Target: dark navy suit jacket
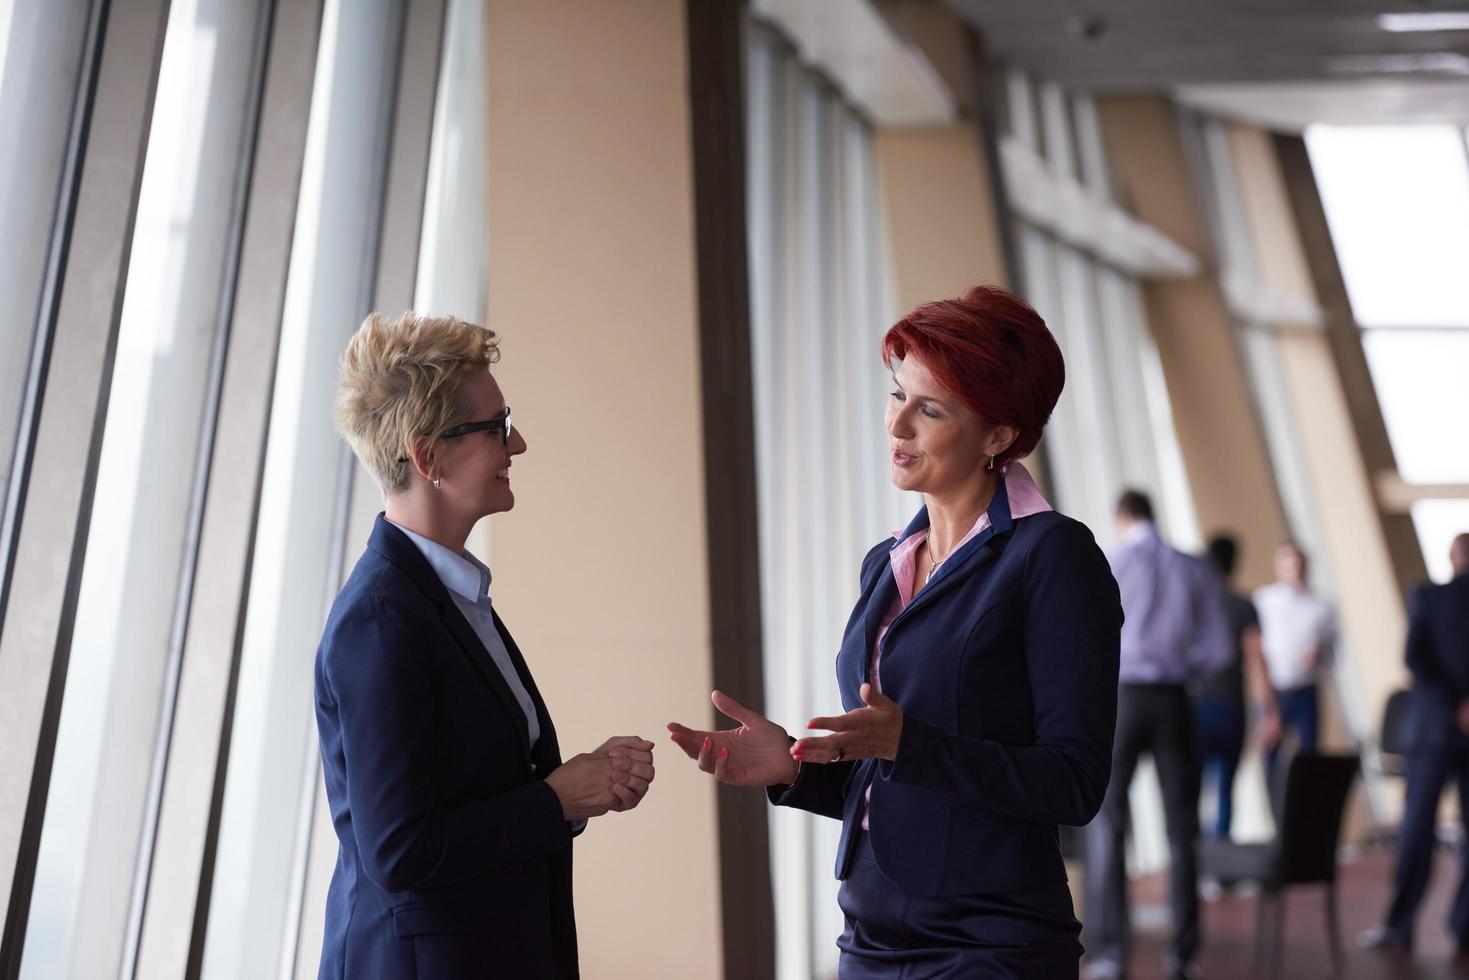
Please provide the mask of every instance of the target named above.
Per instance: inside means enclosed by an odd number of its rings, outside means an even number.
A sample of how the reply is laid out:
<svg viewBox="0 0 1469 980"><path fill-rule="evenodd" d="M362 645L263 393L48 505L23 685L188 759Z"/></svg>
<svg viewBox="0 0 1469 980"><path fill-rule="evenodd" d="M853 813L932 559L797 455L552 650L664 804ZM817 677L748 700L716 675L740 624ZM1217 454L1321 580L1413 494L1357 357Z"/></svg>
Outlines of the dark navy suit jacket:
<svg viewBox="0 0 1469 980"><path fill-rule="evenodd" d="M1066 879L1056 825L1085 825L1098 810L1108 784L1115 723L1122 614L1117 587L1107 563L1086 526L1052 511L1012 521L1003 483L988 510L991 526L956 552L891 624L881 646L880 688L904 710L903 728L895 759L804 766L794 786L770 788L772 800L843 820L835 875L847 878L863 814L864 789L871 783L870 842L874 858L885 875L910 895L926 897L1003 892ZM860 596L846 629L835 667L845 710L858 709L877 630L898 592L888 555L897 542L889 539L870 550L862 564ZM902 538L928 527L926 508L909 525Z"/></svg>
<svg viewBox="0 0 1469 980"><path fill-rule="evenodd" d="M1410 753L1431 753L1449 749L1469 750L1469 742L1458 729L1456 719L1457 705L1469 695L1469 572L1441 586L1424 586L1414 596L1410 608L1406 660L1414 679L1406 736Z"/></svg>
<svg viewBox="0 0 1469 980"><path fill-rule="evenodd" d="M524 714L488 653L427 561L405 535L379 515L367 547L332 608L316 658L315 697L326 788L341 849L327 898L321 980L496 977L559 980L578 976L571 876L571 828L544 777L561 764L555 731L524 660L497 615L494 622L539 716L540 736L532 752Z"/></svg>

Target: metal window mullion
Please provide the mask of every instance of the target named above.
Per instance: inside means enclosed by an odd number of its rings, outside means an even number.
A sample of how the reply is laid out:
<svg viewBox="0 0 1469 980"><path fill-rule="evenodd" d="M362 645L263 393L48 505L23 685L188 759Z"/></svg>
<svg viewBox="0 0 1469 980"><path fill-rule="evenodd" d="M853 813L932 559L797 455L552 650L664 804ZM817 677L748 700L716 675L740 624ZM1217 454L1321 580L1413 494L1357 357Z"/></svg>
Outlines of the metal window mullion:
<svg viewBox="0 0 1469 980"><path fill-rule="evenodd" d="M238 288L245 222L250 200L270 46L275 0L260 0L253 41L247 105L239 142L239 160L234 181L221 287L217 300L204 407L205 414L197 442L184 545L184 557L177 586L164 678L164 687L131 894L119 977L128 980L136 975L169 754L175 722L184 651L194 590L197 582L199 553L221 402L234 305Z"/></svg>

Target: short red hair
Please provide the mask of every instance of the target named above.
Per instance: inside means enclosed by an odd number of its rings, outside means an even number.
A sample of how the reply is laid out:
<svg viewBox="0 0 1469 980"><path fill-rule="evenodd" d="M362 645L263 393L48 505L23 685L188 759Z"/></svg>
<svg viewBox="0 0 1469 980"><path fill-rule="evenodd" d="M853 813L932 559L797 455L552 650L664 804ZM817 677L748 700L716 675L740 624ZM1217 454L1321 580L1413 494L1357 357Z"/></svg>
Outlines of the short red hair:
<svg viewBox="0 0 1469 980"><path fill-rule="evenodd" d="M1064 387L1065 371L1061 350L1043 320L1032 307L1008 291L994 286L974 286L957 299L941 300L921 305L891 327L882 340L882 357L891 370L893 362L915 354L943 387L960 398L990 425L1008 425L1018 430L1014 442L994 460L997 467L1029 454L1034 449Z"/></svg>

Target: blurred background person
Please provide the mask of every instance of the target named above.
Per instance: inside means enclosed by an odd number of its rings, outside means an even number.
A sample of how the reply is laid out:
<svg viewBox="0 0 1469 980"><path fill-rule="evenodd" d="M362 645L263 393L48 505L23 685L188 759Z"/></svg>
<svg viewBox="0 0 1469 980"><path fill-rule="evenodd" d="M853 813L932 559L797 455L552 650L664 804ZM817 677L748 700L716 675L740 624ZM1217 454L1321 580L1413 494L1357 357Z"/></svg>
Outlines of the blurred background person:
<svg viewBox="0 0 1469 980"><path fill-rule="evenodd" d="M1125 974L1131 939L1124 839L1129 821L1129 787L1142 754L1152 756L1162 792L1169 849L1169 900L1173 931L1165 953L1167 975L1186 978L1200 943L1197 850L1199 823L1200 764L1197 724L1186 685L1223 668L1231 659L1231 636L1219 577L1205 560L1172 549L1159 535L1150 498L1139 490L1126 490L1116 504L1117 543L1107 554L1119 587L1125 619L1122 629L1117 724L1110 783L1101 810L1086 831L1087 977L1117 977Z"/></svg>
<svg viewBox="0 0 1469 980"><path fill-rule="evenodd" d="M1233 641L1231 658L1222 668L1200 680L1195 700L1199 731L1203 778L1213 777L1216 803L1215 817L1210 833L1217 838L1229 838L1233 812L1233 785L1245 744L1247 724L1246 692L1247 678L1257 722L1257 736L1261 746L1272 748L1279 736L1279 712L1262 658L1258 617L1250 599L1231 588L1240 548L1236 536L1224 533L1213 536L1207 543L1206 553L1227 588L1223 596L1226 620Z"/></svg>
<svg viewBox="0 0 1469 980"><path fill-rule="evenodd" d="M1295 751L1316 752L1319 735L1319 680L1329 661L1336 630L1334 610L1330 602L1311 591L1308 582L1308 558L1294 541L1279 544L1274 555L1275 582L1257 589L1252 597L1260 622L1261 648L1280 711L1280 740L1266 753L1266 780L1273 788L1277 759L1283 742L1294 737Z"/></svg>
<svg viewBox="0 0 1469 980"><path fill-rule="evenodd" d="M770 801L842 820L836 865L845 929L839 940L841 979L1076 976L1082 948L1055 828L1090 820L1105 791L1114 721L1117 654L1121 609L1104 557L1087 527L1052 510L1019 460L1034 448L1064 385L1064 364L1052 335L1034 309L1002 289L978 286L959 298L922 305L892 327L882 345L894 381L886 413L893 484L923 494L925 504L903 532L870 548L861 566L861 592L837 654L837 681L846 715L813 718L807 727L835 733L791 742L785 730L716 691L713 703L741 727L703 732L670 723L673 740L705 771L736 785L768 787Z"/></svg>
<svg viewBox="0 0 1469 980"><path fill-rule="evenodd" d="M341 849L327 898L321 980L359 977L449 980L497 974L532 980L561 980L579 975L572 895L572 839L592 817L637 806L654 776L650 742L621 736L563 763L550 717L526 663L489 599L490 570L463 547L476 521L514 506L509 469L527 445L488 366L499 357L494 332L456 319L421 317L409 312L395 319L369 315L347 348L337 385L337 427L386 496L365 551L332 607L316 659L316 708L326 789Z"/></svg>
<svg viewBox="0 0 1469 980"><path fill-rule="evenodd" d="M1405 658L1412 677L1405 806L1398 832L1392 898L1383 924L1362 934L1358 942L1371 948L1408 950L1412 945L1415 917L1429 883L1436 841L1436 818L1443 787L1451 779L1458 783L1460 820L1469 841L1469 532L1454 537L1449 554L1454 577L1446 584L1421 588L1412 599ZM1461 878L1447 923L1459 956L1469 955L1469 846L1460 845Z"/></svg>

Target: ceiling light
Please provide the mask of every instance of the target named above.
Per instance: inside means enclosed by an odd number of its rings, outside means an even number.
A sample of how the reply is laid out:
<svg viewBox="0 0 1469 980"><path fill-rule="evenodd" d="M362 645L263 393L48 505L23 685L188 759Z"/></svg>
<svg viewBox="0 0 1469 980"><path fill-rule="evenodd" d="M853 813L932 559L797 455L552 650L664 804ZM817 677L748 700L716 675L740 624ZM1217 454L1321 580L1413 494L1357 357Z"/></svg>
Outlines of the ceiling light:
<svg viewBox="0 0 1469 980"><path fill-rule="evenodd" d="M1406 32L1455 31L1469 30L1469 12L1416 12L1380 14L1377 18L1377 24L1383 30L1397 33Z"/></svg>
<svg viewBox="0 0 1469 980"><path fill-rule="evenodd" d="M1469 56L1455 52L1434 52L1411 54L1347 55L1330 58L1324 62L1325 69L1332 74L1357 74L1380 75L1415 74L1449 76L1469 76Z"/></svg>

